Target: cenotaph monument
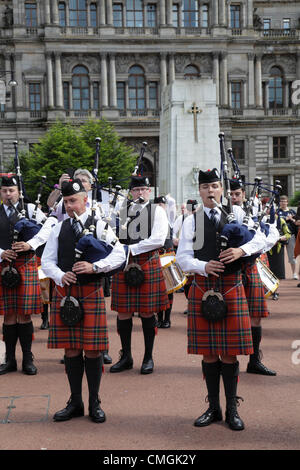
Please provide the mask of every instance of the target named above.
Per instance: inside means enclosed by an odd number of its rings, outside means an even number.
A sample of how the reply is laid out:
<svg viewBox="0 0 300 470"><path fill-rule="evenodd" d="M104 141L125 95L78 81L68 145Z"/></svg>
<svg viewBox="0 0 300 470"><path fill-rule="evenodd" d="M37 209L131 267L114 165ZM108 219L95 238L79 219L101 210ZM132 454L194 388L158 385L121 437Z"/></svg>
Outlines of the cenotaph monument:
<svg viewBox="0 0 300 470"><path fill-rule="evenodd" d="M216 85L212 79L203 78L192 80L179 79L166 86L162 94L162 108L160 120L159 174L158 185L160 194L171 194L175 199L178 205L189 199L199 199L198 184L198 173L200 168L204 171L215 167L219 170L221 165L219 145L219 122L218 109L216 105Z"/></svg>

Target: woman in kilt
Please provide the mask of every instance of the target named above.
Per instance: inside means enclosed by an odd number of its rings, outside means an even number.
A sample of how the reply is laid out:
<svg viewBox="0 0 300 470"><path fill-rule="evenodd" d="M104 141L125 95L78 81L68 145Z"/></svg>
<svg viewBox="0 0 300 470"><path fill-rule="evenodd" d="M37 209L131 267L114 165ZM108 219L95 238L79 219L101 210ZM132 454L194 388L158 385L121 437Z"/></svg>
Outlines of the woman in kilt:
<svg viewBox="0 0 300 470"><path fill-rule="evenodd" d="M23 355L22 372L28 375L35 375L38 371L33 362L33 356L31 351L34 330L31 315L35 314L40 315L43 309L37 262L34 250L45 243L48 237L49 233L44 230L44 238L38 233L28 240L29 232L26 237L27 242L23 241L22 230L18 236L18 240L13 242L14 227L18 219L17 212L21 211L23 204L20 203L20 195L17 177L2 177L0 216L0 259L1 271L13 263L20 275L20 283L14 287L6 287L0 275L0 315L4 315L3 330L3 337L6 348L6 362L0 366L0 375L17 370L17 364L15 355L17 342L19 338ZM26 203L24 207L27 220L31 219L35 208L34 204ZM39 224L46 217L41 210L37 209L35 221Z"/></svg>
<svg viewBox="0 0 300 470"><path fill-rule="evenodd" d="M220 252L218 238L221 228L226 221L220 209L216 208L211 198L215 199L219 204L223 190L221 182L217 169L199 172L199 190L203 203L203 209L198 210L195 215L189 216L184 223L177 253L177 260L184 272L195 272L194 281L189 291L188 304L188 354L203 354L202 368L206 383L208 393L209 409L196 420L193 425L201 427L222 420L222 414L219 396L220 376L223 380L226 399L226 422L232 430L244 430L244 424L237 411L237 388L239 369L238 355L248 355L253 353L251 326L247 302L243 285L239 259L243 256L247 256L263 249L265 242L263 237L258 233L251 241L237 248L228 248ZM216 287L217 282L220 291L227 305L227 316L222 320L212 322L205 319L202 312L202 298L205 292ZM237 206L233 206L234 213L238 222L242 223L244 212Z"/></svg>
<svg viewBox="0 0 300 470"><path fill-rule="evenodd" d="M136 311L141 318L144 337L145 350L141 368L141 374L149 374L153 372L154 365L152 355L156 330L156 321L155 314L168 308L169 302L159 256L158 249L164 245L168 232L168 221L166 213L162 207L148 203L151 191L148 178L141 176L131 176L130 190L134 201L138 201L125 208L120 214L121 225L119 232L120 242L129 246L129 260L127 268L133 267L131 263L135 263L135 271L139 277L145 278L139 286L135 283L134 275L128 285L128 277L125 272L120 272L112 278L111 308L118 312L117 323L117 330L120 336L122 348L119 361L110 368L110 372L117 373L133 367L133 361L131 351L132 316Z"/></svg>
<svg viewBox="0 0 300 470"><path fill-rule="evenodd" d="M75 261L75 248L80 235L81 227L74 218L74 212L78 215L83 226L87 228L91 225L92 219L86 208L87 195L79 178L66 183L62 186L62 193L65 207L69 218L59 223L53 230L46 245L42 258L42 269L56 284L53 290L51 309L48 348L63 348L65 352L64 362L71 392L71 396L66 407L55 414L53 420L58 421L65 421L75 417L84 415L84 405L82 399L82 378L85 370L89 392L89 416L93 422L101 423L106 420L105 414L100 405L99 393L103 362L102 353L108 350L108 337L105 304L100 273L107 272L120 267L126 260L124 249L118 241L108 256L93 263L85 261ZM67 326L62 320L60 313L60 302L67 294L70 285L71 295L79 300L84 312L83 319L73 326ZM102 221L98 220L96 224L96 237L100 240L107 225ZM108 226L106 241L108 245L116 238L112 230Z"/></svg>

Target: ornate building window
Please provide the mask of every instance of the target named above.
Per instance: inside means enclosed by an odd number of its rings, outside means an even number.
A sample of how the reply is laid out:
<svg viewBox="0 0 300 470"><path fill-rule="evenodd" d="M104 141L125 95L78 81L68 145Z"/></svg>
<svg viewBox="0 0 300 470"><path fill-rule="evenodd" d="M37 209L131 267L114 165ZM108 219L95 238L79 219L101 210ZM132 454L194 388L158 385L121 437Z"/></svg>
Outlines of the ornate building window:
<svg viewBox="0 0 300 470"><path fill-rule="evenodd" d="M59 22L60 26L65 27L66 25L66 6L65 2L59 2L58 8L59 10Z"/></svg>
<svg viewBox="0 0 300 470"><path fill-rule="evenodd" d="M269 108L273 109L282 108L283 106L283 74L280 68L275 66L271 68L270 75L271 76L269 82Z"/></svg>
<svg viewBox="0 0 300 470"><path fill-rule="evenodd" d="M241 106L242 100L242 83L240 82L232 82L231 85L231 107L234 109L239 109L243 106Z"/></svg>
<svg viewBox="0 0 300 470"><path fill-rule="evenodd" d="M236 5L232 4L234 5L230 5L230 27L233 28L240 28L241 26L241 7L240 5Z"/></svg>
<svg viewBox="0 0 300 470"><path fill-rule="evenodd" d="M177 4L173 4L172 15L172 23L174 27L178 28L179 26L179 5Z"/></svg>
<svg viewBox="0 0 300 470"><path fill-rule="evenodd" d="M29 27L36 27L37 25L37 6L35 2L30 2L32 3L27 2L29 3L25 3L25 18L26 26Z"/></svg>
<svg viewBox="0 0 300 470"><path fill-rule="evenodd" d="M147 7L147 26L150 27L155 27L157 26L156 15L156 4L148 4Z"/></svg>
<svg viewBox="0 0 300 470"><path fill-rule="evenodd" d="M69 110L70 108L70 101L69 86L69 82L63 82L63 90L64 108L65 110Z"/></svg>
<svg viewBox="0 0 300 470"><path fill-rule="evenodd" d="M29 83L29 103L30 111L40 111L41 109L41 88L40 83Z"/></svg>
<svg viewBox="0 0 300 470"><path fill-rule="evenodd" d="M129 71L128 91L129 93L129 109L136 110L143 110L146 108L145 103L145 80L144 71L141 66L134 65L136 66L131 67Z"/></svg>
<svg viewBox="0 0 300 470"><path fill-rule="evenodd" d="M245 144L244 140L232 140L232 150L234 158L240 163L244 163L245 159Z"/></svg>
<svg viewBox="0 0 300 470"><path fill-rule="evenodd" d="M90 6L90 26L95 28L96 26L97 28L97 4L95 3L91 3Z"/></svg>
<svg viewBox="0 0 300 470"><path fill-rule="evenodd" d="M123 5L119 3L114 3L113 6L113 23L114 27L123 27Z"/></svg>
<svg viewBox="0 0 300 470"><path fill-rule="evenodd" d="M273 138L273 159L280 159L285 158L288 156L288 152L287 137L285 136L276 137L278 136L274 137Z"/></svg>
<svg viewBox="0 0 300 470"><path fill-rule="evenodd" d="M209 27L209 8L208 4L203 4L201 7L201 27L205 28Z"/></svg>
<svg viewBox="0 0 300 470"><path fill-rule="evenodd" d="M199 78L200 76L199 69L195 65L189 64L189 65L185 67L184 72L184 78L186 79L190 79L190 80Z"/></svg>
<svg viewBox="0 0 300 470"><path fill-rule="evenodd" d="M127 0L126 3L126 26L129 27L143 27L143 4L142 0Z"/></svg>
<svg viewBox="0 0 300 470"><path fill-rule="evenodd" d="M69 12L70 26L73 27L86 27L87 25L87 15L86 0L70 0L69 3Z"/></svg>
<svg viewBox="0 0 300 470"><path fill-rule="evenodd" d="M158 109L158 83L156 82L151 81L150 83L149 81L149 108L154 110Z"/></svg>
<svg viewBox="0 0 300 470"><path fill-rule="evenodd" d="M117 106L119 110L123 110L123 112L126 108L125 93L125 83L123 82L117 82Z"/></svg>
<svg viewBox="0 0 300 470"><path fill-rule="evenodd" d="M73 68L72 77L72 108L76 111L88 111L90 103L89 82L89 74L87 68L83 66L77 66Z"/></svg>
<svg viewBox="0 0 300 470"><path fill-rule="evenodd" d="M184 27L198 27L198 0L183 0L182 4L183 24Z"/></svg>
<svg viewBox="0 0 300 470"><path fill-rule="evenodd" d="M99 82L93 82L93 109L95 110L99 110Z"/></svg>

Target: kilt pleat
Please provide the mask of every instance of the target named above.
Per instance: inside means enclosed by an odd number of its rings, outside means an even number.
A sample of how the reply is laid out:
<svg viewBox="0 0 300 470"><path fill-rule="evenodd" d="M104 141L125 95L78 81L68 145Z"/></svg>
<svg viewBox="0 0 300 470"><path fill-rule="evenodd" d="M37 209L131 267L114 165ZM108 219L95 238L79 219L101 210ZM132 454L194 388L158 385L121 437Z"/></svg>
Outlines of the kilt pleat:
<svg viewBox="0 0 300 470"><path fill-rule="evenodd" d="M216 279L212 279L213 276L207 277L195 275L195 279L190 288L188 299L188 354L217 355L248 355L253 353L251 329L250 318L241 275L240 272L233 274L219 277L220 284L219 289L223 296L228 308L228 313L224 320L217 322L210 322L205 319L201 312L201 303L204 291L211 289L215 286Z"/></svg>
<svg viewBox="0 0 300 470"><path fill-rule="evenodd" d="M243 272L243 283L248 304L248 308L250 317L261 318L268 317L269 313L266 300L264 296L265 292L265 289L262 283L257 267L256 263L254 263L246 266Z"/></svg>
<svg viewBox="0 0 300 470"><path fill-rule="evenodd" d="M131 287L126 284L124 272L120 272L113 276L112 280L111 297L111 309L121 313L132 313L136 312L143 313L156 313L169 307L169 302L159 256L157 252L153 252L144 253L134 257L134 262L141 266L145 276L144 282L139 288Z"/></svg>
<svg viewBox="0 0 300 470"><path fill-rule="evenodd" d="M43 310L43 305L42 301L40 284L38 274L38 267L36 257L32 252L27 252L18 256L14 263L14 266L20 274L21 278L21 282L16 288L10 289L3 287L0 275L0 296L1 300L0 305L0 315L10 315L16 313L20 315L31 315L36 314L40 315ZM1 270L10 264L6 261L3 261L0 265Z"/></svg>
<svg viewBox="0 0 300 470"><path fill-rule="evenodd" d="M92 350L103 351L108 350L108 334L105 303L102 287L99 282L94 282L80 287L72 285L71 295L79 299L84 311L84 315L83 320L73 327L68 327L61 321L60 314L60 303L62 299L67 293L68 288L57 286L53 289L53 294L50 313L50 323L48 341L48 348L52 349L59 348Z"/></svg>

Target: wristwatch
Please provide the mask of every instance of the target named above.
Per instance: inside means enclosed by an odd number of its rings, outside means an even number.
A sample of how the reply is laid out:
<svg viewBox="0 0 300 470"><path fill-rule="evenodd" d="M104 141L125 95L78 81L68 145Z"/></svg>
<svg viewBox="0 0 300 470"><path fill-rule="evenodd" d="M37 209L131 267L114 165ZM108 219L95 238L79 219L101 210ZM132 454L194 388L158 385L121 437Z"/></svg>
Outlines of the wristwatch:
<svg viewBox="0 0 300 470"><path fill-rule="evenodd" d="M96 264L94 264L92 265L93 273L98 273L98 266L97 268Z"/></svg>

